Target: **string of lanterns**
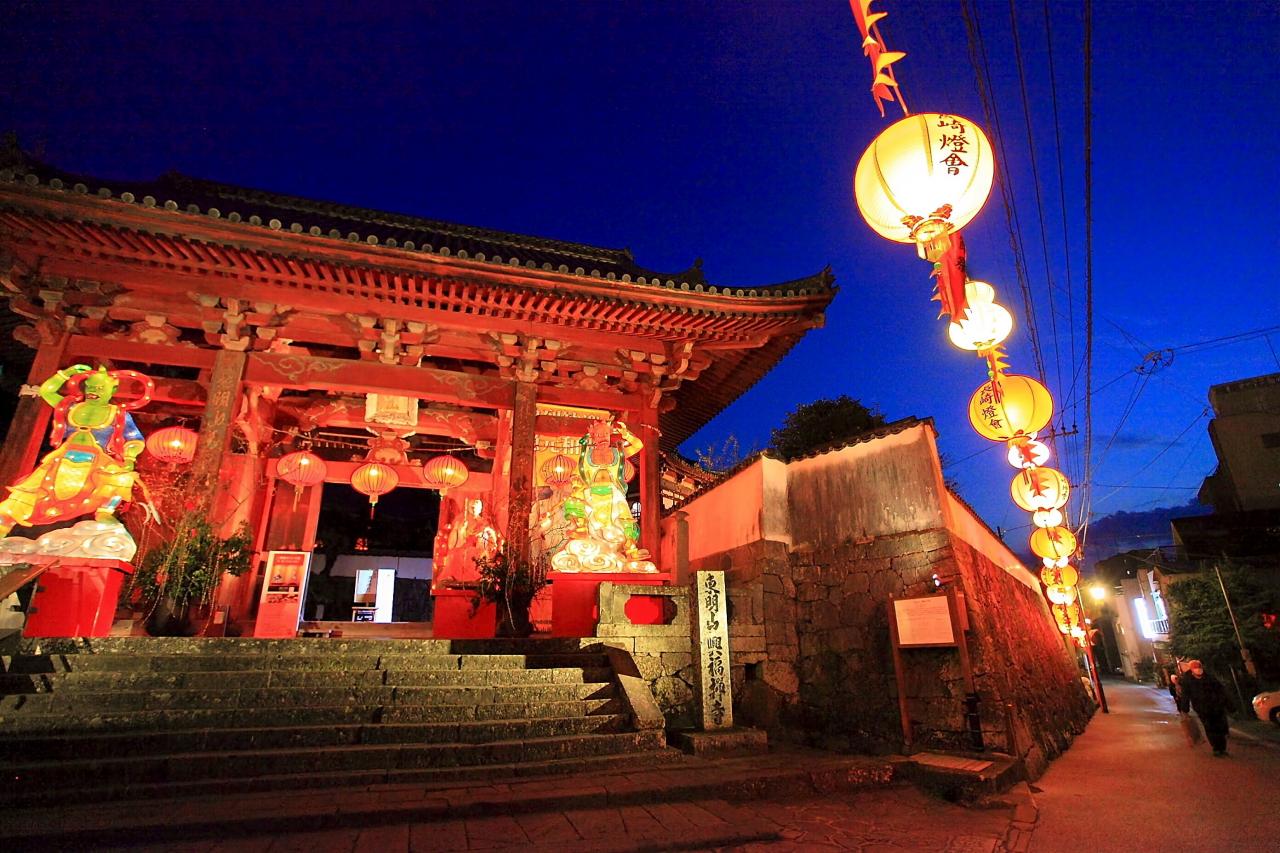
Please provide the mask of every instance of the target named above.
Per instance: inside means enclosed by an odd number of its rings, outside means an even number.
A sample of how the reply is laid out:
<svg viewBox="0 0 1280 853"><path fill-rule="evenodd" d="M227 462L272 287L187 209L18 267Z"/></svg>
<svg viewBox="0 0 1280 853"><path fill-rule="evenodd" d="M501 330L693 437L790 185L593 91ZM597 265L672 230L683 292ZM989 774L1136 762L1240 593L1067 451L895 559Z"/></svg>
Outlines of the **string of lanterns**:
<svg viewBox="0 0 1280 853"><path fill-rule="evenodd" d="M966 252L960 232L983 208L993 183L995 170L993 150L985 134L970 120L950 114L921 113L899 120L879 134L859 160L854 177L854 194L860 213L873 231L894 242L916 245L919 256L932 264L936 284L934 297L950 320L947 332L952 344L985 360L988 379L971 396L968 415L973 428L985 439L1006 444L1008 461L1017 471L1009 489L1014 503L1031 514L1033 529L1028 546L1044 562L1040 575L1057 627L1083 647L1087 633L1077 596L1078 571L1070 564L1080 546L1075 533L1064 524L1064 509L1072 489L1063 473L1047 465L1051 451L1036 435L1051 423L1054 407L1051 393L1035 378L1009 372L1003 345L1013 331L1013 315L997 302L993 285L968 278ZM854 0L854 15L869 15L870 0Z"/></svg>

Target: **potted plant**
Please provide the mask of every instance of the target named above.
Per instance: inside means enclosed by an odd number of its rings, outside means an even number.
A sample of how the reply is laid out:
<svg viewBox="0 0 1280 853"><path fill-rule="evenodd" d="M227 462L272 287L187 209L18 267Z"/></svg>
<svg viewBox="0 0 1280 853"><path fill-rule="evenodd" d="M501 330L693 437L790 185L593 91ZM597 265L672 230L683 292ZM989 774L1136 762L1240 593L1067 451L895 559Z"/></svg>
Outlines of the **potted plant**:
<svg viewBox="0 0 1280 853"><path fill-rule="evenodd" d="M491 556L478 558L475 564L479 578L472 604L472 615L476 613L485 601L494 603L498 614L497 637L527 637L533 632L529 613L532 602L541 589L547 585L547 562L542 557L532 561L514 557L505 544Z"/></svg>
<svg viewBox="0 0 1280 853"><path fill-rule="evenodd" d="M135 570L130 587L147 607L149 626L153 633L170 635L187 633L188 624L187 613L192 605L210 603L223 574L242 575L250 568L253 556L251 531L246 523L228 538L219 536L206 515L188 511L177 523L172 536L149 550Z"/></svg>

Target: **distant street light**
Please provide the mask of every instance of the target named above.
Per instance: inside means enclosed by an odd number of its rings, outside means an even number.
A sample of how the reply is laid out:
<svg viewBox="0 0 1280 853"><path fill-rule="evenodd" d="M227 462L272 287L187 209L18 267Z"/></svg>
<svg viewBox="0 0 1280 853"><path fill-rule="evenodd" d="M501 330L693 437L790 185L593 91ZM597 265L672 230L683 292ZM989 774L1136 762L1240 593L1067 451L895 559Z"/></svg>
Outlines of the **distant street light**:
<svg viewBox="0 0 1280 853"><path fill-rule="evenodd" d="M1100 603L1104 601L1107 595L1107 589L1100 584L1096 583L1089 586L1089 592L1091 596L1095 601Z"/></svg>

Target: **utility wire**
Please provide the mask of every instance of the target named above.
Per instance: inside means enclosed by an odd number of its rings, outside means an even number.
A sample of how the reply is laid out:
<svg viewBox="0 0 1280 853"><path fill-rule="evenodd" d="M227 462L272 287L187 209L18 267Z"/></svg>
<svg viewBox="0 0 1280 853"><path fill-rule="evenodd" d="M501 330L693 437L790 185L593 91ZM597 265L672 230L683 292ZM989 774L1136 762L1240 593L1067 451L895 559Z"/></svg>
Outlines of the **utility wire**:
<svg viewBox="0 0 1280 853"><path fill-rule="evenodd" d="M1177 444L1182 438L1188 432L1210 413L1207 407L1199 413L1172 441L1161 450L1144 465L1130 476L1128 482L1133 482ZM1099 504L1113 496L1125 486L1119 486L1097 501Z"/></svg>
<svg viewBox="0 0 1280 853"><path fill-rule="evenodd" d="M1067 212L1059 104L1056 83L1051 22L1051 12L1049 0L1044 0L1043 6L1048 66L1053 112L1061 223L1063 242L1063 257L1067 284L1066 288L1070 350L1070 365L1077 365L1076 341L1074 311L1075 304L1071 257L1071 246ZM1080 402L1074 397L1075 380L1073 376L1072 387L1064 401L1071 404L1073 425Z"/></svg>
<svg viewBox="0 0 1280 853"><path fill-rule="evenodd" d="M1031 118L1024 63L1022 58L1016 13L1015 0L1009 0L1009 10L1014 51L1020 86L1021 97L1038 219L1043 260L1046 279L1057 389L1060 394L1063 390L1061 361L1054 301L1054 284L1048 246L1047 232L1035 146L1033 126ZM1060 428L1065 430L1065 417L1060 422Z"/></svg>
<svg viewBox="0 0 1280 853"><path fill-rule="evenodd" d="M1085 495L1082 503L1087 506L1092 493L1092 479L1096 469L1092 459L1093 428L1092 421L1093 332L1093 264L1092 239L1092 0L1084 0L1083 42L1084 46L1084 125L1083 129L1085 241L1086 335L1085 366ZM1087 545L1089 513L1082 509L1080 542L1082 550Z"/></svg>
<svg viewBox="0 0 1280 853"><path fill-rule="evenodd" d="M1025 317L1038 377L1042 383L1047 384L1035 315L1034 303L1025 266L1025 253L1022 249L1021 231L1013 198L1011 173L1006 167L997 178L1006 215L1010 246L1014 257L1015 271L1023 298ZM999 150L1000 162L1009 163L1004 144L986 52L982 39L976 6L969 0L962 0L962 12L965 20L970 58L980 99L983 105L984 115Z"/></svg>

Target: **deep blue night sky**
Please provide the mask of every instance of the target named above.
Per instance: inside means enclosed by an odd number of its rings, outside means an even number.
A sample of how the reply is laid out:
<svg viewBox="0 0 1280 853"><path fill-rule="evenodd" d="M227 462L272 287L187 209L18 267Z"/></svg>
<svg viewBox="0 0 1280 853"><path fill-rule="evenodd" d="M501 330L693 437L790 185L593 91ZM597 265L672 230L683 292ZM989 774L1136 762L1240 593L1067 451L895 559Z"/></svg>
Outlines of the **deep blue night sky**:
<svg viewBox="0 0 1280 853"><path fill-rule="evenodd" d="M870 75L847 2L460 2L447 3L7 3L0 11L0 129L14 129L25 148L63 168L107 177L148 178L170 169L228 182L519 232L632 249L641 264L660 271L686 270L697 256L714 283L756 285L806 276L830 263L842 287L824 329L811 334L779 368L684 447L688 452L736 433L746 449L765 446L769 432L796 403L846 393L880 407L889 418L933 415L962 492L992 526L1018 527L1025 519L1006 497L1010 468L967 424L966 399L984 377L979 361L950 347L930 296L928 269L911 248L886 243L864 226L850 196L856 159L885 122L866 93ZM1280 325L1280 291L1274 282L1277 230L1280 4L1128 1L1094 3L1095 389L1095 458L1112 442L1096 474L1095 513L1184 503L1214 465L1202 414L1208 385L1280 370L1280 332L1216 347L1178 350L1171 365L1145 380L1133 371L1147 352ZM1056 147L1043 2L1018 2L1017 12L1054 291L1057 351L1008 3L978 0L978 18L991 71L1008 167L1051 389L1066 401L1084 348L1082 6L1061 0L1050 3L1062 147ZM884 38L909 56L895 66L912 110L959 112L985 125L958 0L882 0ZM971 276L993 283L1018 320L1011 349L1014 369L1034 372L1003 206L996 192L968 233ZM1080 471L1080 444L1066 441L1066 472ZM1070 300L1061 210L1065 207L1071 250ZM1066 411L1066 426L1084 428L1083 409Z"/></svg>

